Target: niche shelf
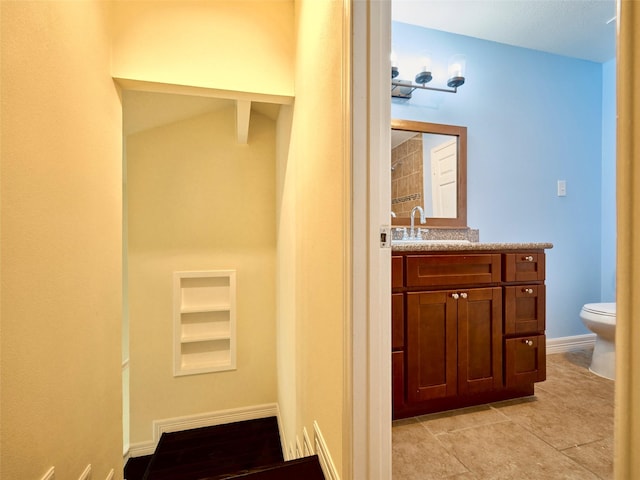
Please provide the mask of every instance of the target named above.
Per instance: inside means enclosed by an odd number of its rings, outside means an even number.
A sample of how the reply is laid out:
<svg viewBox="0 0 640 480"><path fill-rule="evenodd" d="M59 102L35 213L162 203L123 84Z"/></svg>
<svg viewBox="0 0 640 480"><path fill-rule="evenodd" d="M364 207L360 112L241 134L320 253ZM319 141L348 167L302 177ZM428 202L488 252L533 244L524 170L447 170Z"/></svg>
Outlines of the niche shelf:
<svg viewBox="0 0 640 480"><path fill-rule="evenodd" d="M236 340L235 336L236 296L236 270L216 270L214 271L200 271L174 272L174 376L178 376L232 370L236 369Z"/></svg>

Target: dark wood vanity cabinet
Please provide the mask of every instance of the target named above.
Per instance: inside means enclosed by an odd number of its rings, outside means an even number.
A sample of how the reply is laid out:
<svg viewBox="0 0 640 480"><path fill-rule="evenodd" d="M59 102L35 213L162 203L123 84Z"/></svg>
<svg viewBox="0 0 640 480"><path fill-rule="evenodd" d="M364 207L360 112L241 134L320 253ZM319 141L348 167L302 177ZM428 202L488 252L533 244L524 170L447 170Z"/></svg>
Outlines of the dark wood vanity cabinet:
<svg viewBox="0 0 640 480"><path fill-rule="evenodd" d="M393 255L392 332L393 418L399 418L533 394L533 383L545 380L545 311L544 252L404 252Z"/></svg>

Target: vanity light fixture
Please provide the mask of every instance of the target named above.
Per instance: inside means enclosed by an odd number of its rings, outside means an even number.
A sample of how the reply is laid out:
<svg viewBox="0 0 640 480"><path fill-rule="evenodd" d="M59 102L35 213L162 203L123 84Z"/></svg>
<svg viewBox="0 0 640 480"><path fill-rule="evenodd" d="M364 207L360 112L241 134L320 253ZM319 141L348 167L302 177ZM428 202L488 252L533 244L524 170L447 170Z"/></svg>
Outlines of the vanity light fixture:
<svg viewBox="0 0 640 480"><path fill-rule="evenodd" d="M439 88L426 85L433 79L431 65L431 57L427 54L423 55L420 60L420 70L416 75L414 81L404 80L399 79L399 69L395 52L391 53L391 76L392 84L391 91L392 97L408 99L412 98L412 93L417 89L429 90L450 93L456 93L458 88L465 83L465 71L466 61L463 55L454 55L449 62L448 69L448 73L447 88Z"/></svg>

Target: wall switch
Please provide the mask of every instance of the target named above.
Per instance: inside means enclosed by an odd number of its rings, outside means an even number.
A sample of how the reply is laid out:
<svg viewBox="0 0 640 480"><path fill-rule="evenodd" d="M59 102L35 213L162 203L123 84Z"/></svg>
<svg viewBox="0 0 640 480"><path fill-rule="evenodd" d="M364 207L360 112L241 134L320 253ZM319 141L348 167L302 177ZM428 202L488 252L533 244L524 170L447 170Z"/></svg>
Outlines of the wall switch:
<svg viewBox="0 0 640 480"><path fill-rule="evenodd" d="M557 183L557 196L562 197L562 196L566 196L567 192L566 191L566 181L564 180L558 180Z"/></svg>

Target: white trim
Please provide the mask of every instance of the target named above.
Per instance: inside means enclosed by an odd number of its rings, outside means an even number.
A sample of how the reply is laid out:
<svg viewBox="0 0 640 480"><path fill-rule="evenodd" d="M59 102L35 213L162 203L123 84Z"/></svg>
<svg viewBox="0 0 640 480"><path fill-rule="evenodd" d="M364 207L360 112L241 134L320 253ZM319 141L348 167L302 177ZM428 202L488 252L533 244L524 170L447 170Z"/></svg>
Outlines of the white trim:
<svg viewBox="0 0 640 480"><path fill-rule="evenodd" d="M88 464L78 479L79 480L89 480L90 478L92 469L91 464Z"/></svg>
<svg viewBox="0 0 640 480"><path fill-rule="evenodd" d="M588 334L579 335L555 338L546 340L546 355L573 351L589 347L593 347L595 343L596 335L592 333Z"/></svg>
<svg viewBox="0 0 640 480"><path fill-rule="evenodd" d="M391 477L391 338L388 323L391 312L391 299L389 293L391 278L391 249L380 248L379 229L390 222L390 129L391 111L389 65L389 54L391 50L391 1L353 1L353 74L353 99L352 133L353 137L352 246L353 263L352 296L352 399L349 414L352 420L352 479L387 480Z"/></svg>
<svg viewBox="0 0 640 480"><path fill-rule="evenodd" d="M293 104L294 97L287 95L277 95L236 91L184 85L171 84L133 79L120 77L114 77L114 80L122 89L127 90L164 93L180 95L187 95L203 97L216 98L235 100L246 100L257 102L271 103L285 105L289 105Z"/></svg>
<svg viewBox="0 0 640 480"><path fill-rule="evenodd" d="M310 456L314 454L315 454L314 448L307 431L305 426L303 429L303 451L302 449L303 456Z"/></svg>
<svg viewBox="0 0 640 480"><path fill-rule="evenodd" d="M150 441L140 442L130 445L128 450L124 456L125 462L130 458L134 458L147 455L152 455L154 452L158 442L151 440Z"/></svg>
<svg viewBox="0 0 640 480"><path fill-rule="evenodd" d="M300 440L298 436L296 436L295 453L295 458L299 458L303 457L303 448L300 442Z"/></svg>
<svg viewBox="0 0 640 480"><path fill-rule="evenodd" d="M319 460L319 461L325 477L328 480L341 480L334 464L328 448L321 433L320 428L315 420L313 424L314 432L315 447Z"/></svg>
<svg viewBox="0 0 640 480"><path fill-rule="evenodd" d="M218 411L152 421L153 440L141 442L130 445L128 455L132 458L153 454L162 434L197 428L224 424L269 417L274 416L277 418L281 442L283 439L283 433L277 403L259 405Z"/></svg>
<svg viewBox="0 0 640 480"><path fill-rule="evenodd" d="M54 467L51 467L45 474L41 479L42 480L54 480L55 476L55 471Z"/></svg>

